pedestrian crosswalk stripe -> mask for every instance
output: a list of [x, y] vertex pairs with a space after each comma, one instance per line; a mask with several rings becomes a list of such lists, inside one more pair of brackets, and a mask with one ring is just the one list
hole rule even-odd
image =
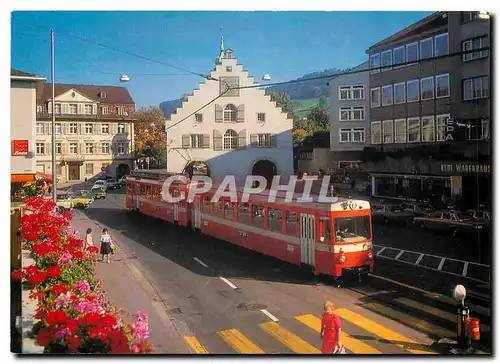
[[398, 321], [425, 332], [433, 336], [438, 337], [450, 337], [454, 335], [454, 333], [447, 329], [443, 327], [438, 326], [430, 322], [405, 313], [393, 308], [374, 302], [370, 302], [372, 303], [365, 304], [364, 307], [370, 310], [385, 316], [395, 321]]
[[411, 346], [419, 345], [416, 342], [406, 337], [386, 328], [379, 324], [345, 308], [340, 308], [335, 310], [335, 313], [339, 315], [343, 319], [350, 322], [379, 337], [395, 344], [414, 354], [436, 354], [428, 349], [412, 349]]
[[[381, 354], [383, 353], [375, 349], [359, 340], [353, 338], [341, 331], [340, 339], [345, 347], [350, 351], [355, 354]], [[321, 326], [321, 320], [317, 317], [310, 314], [294, 317], [299, 321], [312, 329], [320, 334]]]
[[239, 331], [235, 329], [228, 330], [217, 332], [222, 339], [224, 341], [236, 351], [241, 354], [265, 354], [263, 350], [261, 349], [251, 341]]
[[394, 300], [410, 307], [427, 313], [433, 316], [439, 317], [451, 322], [456, 323], [456, 316], [450, 313], [428, 305], [419, 303], [405, 297], [401, 297]]
[[191, 337], [185, 337], [185, 340], [194, 351], [195, 353], [200, 354], [207, 354], [209, 353], [200, 343], [194, 336], [189, 336]]
[[275, 322], [268, 322], [259, 325], [260, 328], [289, 348], [294, 352], [298, 354], [320, 354], [321, 352], [317, 349], [299, 337], [295, 335], [289, 331], [283, 328]]

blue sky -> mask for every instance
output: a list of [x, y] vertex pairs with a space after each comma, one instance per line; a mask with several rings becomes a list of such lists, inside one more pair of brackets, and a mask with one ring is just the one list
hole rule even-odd
[[[12, 12], [12, 44], [11, 63], [13, 68], [43, 76], [50, 80], [50, 27], [56, 30], [56, 82], [93, 84], [120, 85], [119, 78], [121, 73], [128, 73], [132, 80], [126, 84], [138, 107], [156, 105], [162, 101], [176, 99], [195, 88], [201, 78], [183, 72], [65, 36], [57, 32], [67, 33], [174, 65], [199, 73], [208, 73], [213, 66], [214, 60], [217, 56], [222, 26], [224, 30], [225, 46], [233, 49], [238, 60], [257, 78], [268, 72], [275, 81], [284, 81], [298, 77], [310, 72], [332, 68], [345, 68], [354, 66], [366, 60], [365, 50], [374, 43], [426, 16], [429, 12], [133, 12]], [[144, 73], [165, 75], [148, 76]]]

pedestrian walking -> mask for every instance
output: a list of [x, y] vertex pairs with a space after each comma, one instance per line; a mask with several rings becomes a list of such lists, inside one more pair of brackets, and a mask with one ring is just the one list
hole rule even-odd
[[110, 254], [112, 254], [112, 244], [110, 234], [109, 236], [108, 231], [105, 227], [102, 232], [101, 239], [100, 238], [101, 242], [100, 252], [102, 256], [102, 261], [108, 263], [110, 263]]
[[90, 228], [88, 228], [86, 232], [85, 241], [85, 245], [84, 249], [86, 250], [88, 247], [93, 246], [94, 246], [92, 236], [92, 229]]
[[321, 323], [321, 329], [320, 336], [322, 340], [322, 354], [341, 354], [346, 353], [340, 340], [341, 329], [342, 327], [340, 319], [334, 312], [335, 305], [332, 302], [327, 300], [324, 304], [324, 312], [322, 316]]

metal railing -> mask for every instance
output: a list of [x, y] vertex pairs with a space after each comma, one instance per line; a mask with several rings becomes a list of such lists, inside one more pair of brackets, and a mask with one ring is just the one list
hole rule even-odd
[[452, 275], [481, 283], [489, 284], [491, 280], [491, 268], [489, 265], [461, 260], [429, 254], [384, 246], [374, 245], [376, 257], [400, 262], [443, 273]]

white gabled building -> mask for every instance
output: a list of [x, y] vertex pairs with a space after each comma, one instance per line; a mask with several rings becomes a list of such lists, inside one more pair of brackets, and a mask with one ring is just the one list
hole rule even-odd
[[[209, 75], [215, 80], [204, 80], [190, 96], [186, 97], [182, 104], [166, 122], [168, 146], [167, 168], [170, 173], [190, 172], [194, 166], [195, 174], [207, 172], [215, 182], [219, 182], [227, 175], [234, 175], [238, 184], [243, 184], [247, 175], [262, 175], [269, 179], [274, 175], [280, 175], [284, 184], [293, 173], [293, 158], [292, 135], [293, 120], [288, 118], [286, 113], [260, 88], [232, 89], [216, 100], [210, 102], [225, 91], [228, 86], [232, 88], [256, 85], [255, 79], [239, 64], [230, 49], [224, 50], [222, 40], [220, 54], [216, 61], [216, 66]], [[181, 121], [192, 113], [196, 113], [182, 122]], [[195, 112], [207, 104], [209, 106]]]

